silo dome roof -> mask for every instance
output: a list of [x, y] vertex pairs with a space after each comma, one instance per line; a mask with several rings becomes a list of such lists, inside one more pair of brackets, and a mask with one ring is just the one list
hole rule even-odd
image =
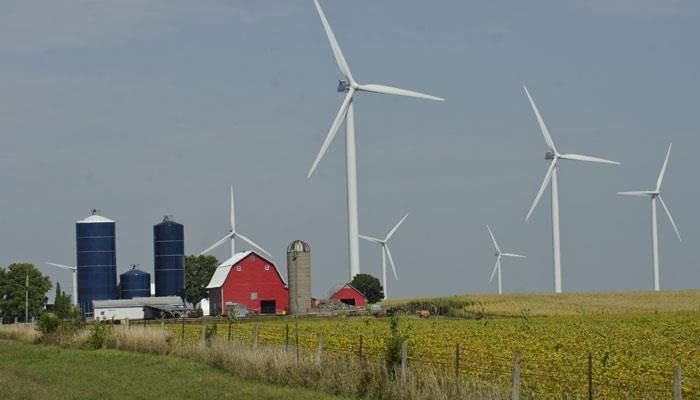
[[310, 252], [310, 247], [308, 243], [304, 241], [300, 240], [295, 240], [289, 244], [287, 251], [288, 253], [295, 252]]
[[105, 217], [95, 214], [94, 214], [79, 221], [76, 222], [79, 223], [111, 223], [115, 222], [115, 221]]

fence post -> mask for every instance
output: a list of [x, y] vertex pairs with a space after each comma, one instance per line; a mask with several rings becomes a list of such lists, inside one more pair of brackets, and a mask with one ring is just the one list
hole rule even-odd
[[163, 319], [162, 321], [161, 319], [160, 330], [161, 335], [165, 334], [164, 333], [164, 327], [165, 323]]
[[253, 348], [256, 349], [258, 348], [258, 326], [259, 325], [255, 324], [253, 330]]
[[286, 322], [285, 327], [285, 339], [284, 341], [285, 351], [288, 351], [289, 339], [289, 324], [290, 323]]
[[589, 400], [593, 400], [593, 384], [592, 380], [593, 372], [592, 353], [590, 352], [589, 352], [588, 357], [588, 398]]
[[231, 342], [231, 337], [232, 321], [229, 321], [228, 324], [228, 328], [227, 341]]
[[185, 325], [184, 313], [183, 315], [181, 329], [181, 340], [183, 340], [184, 341]]
[[512, 400], [519, 400], [520, 396], [520, 366], [521, 356], [519, 352], [515, 352], [514, 357], [514, 362], [512, 378]]
[[406, 382], [407, 365], [407, 361], [408, 345], [406, 340], [405, 339], [402, 343], [401, 350], [401, 378], [402, 382]]
[[682, 370], [680, 366], [676, 366], [674, 369], [674, 373], [673, 396], [673, 400], [681, 400], [682, 398]]
[[127, 317], [125, 320], [125, 327], [127, 331], [130, 329], [130, 325], [129, 320]]
[[316, 362], [321, 365], [323, 350], [323, 335], [319, 334], [317, 350], [316, 351]]
[[361, 358], [363, 357], [363, 335], [360, 335], [359, 338], [359, 349], [358, 353], [360, 359]]
[[455, 356], [455, 376], [457, 383], [459, 383], [460, 373], [460, 345], [458, 344], [456, 345]]
[[295, 338], [296, 358], [298, 364], [300, 358], [299, 347], [299, 340], [298, 321], [298, 317], [295, 321]]
[[201, 331], [201, 343], [204, 345], [206, 341], [206, 324], [204, 320], [202, 320]]

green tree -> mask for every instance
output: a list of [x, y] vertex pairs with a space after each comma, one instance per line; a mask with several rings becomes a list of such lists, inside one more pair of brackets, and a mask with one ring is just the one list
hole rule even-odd
[[59, 318], [63, 319], [68, 318], [71, 314], [71, 305], [70, 307], [71, 300], [71, 296], [67, 294], [61, 290], [60, 283], [56, 282], [56, 290], [54, 302], [53, 313]]
[[10, 265], [7, 269], [0, 269], [0, 303], [0, 312], [3, 318], [13, 319], [18, 316], [21, 320], [25, 320], [25, 295], [28, 281], [29, 296], [28, 300], [29, 316], [38, 316], [43, 310], [47, 300], [46, 295], [52, 286], [50, 279], [35, 268], [33, 264], [25, 263], [15, 263]]
[[377, 278], [371, 275], [359, 273], [353, 278], [351, 285], [363, 294], [367, 299], [370, 304], [378, 302], [384, 298], [383, 288]]
[[194, 305], [203, 299], [208, 297], [208, 292], [206, 288], [220, 262], [216, 257], [209, 255], [190, 255], [185, 257], [185, 297], [188, 302]]

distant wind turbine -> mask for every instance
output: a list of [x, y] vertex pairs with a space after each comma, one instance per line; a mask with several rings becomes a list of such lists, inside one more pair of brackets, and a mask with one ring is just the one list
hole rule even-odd
[[395, 279], [398, 280], [397, 270], [396, 269], [393, 258], [389, 249], [388, 242], [397, 230], [401, 224], [405, 221], [409, 214], [407, 213], [389, 232], [383, 240], [371, 236], [359, 235], [359, 237], [363, 239], [379, 245], [382, 247], [382, 285], [384, 290], [385, 298], [389, 298], [388, 284], [386, 262], [387, 255], [388, 256]]
[[493, 243], [494, 247], [496, 251], [495, 255], [496, 257], [496, 263], [490, 278], [489, 283], [493, 281], [494, 276], [497, 272], [498, 280], [498, 295], [502, 294], [502, 270], [501, 272], [502, 261], [501, 263], [502, 257], [522, 258], [526, 258], [526, 256], [512, 253], [506, 253], [502, 252], [499, 246], [489, 225], [486, 225], [488, 231]]
[[272, 255], [250, 239], [236, 231], [235, 219], [234, 196], [233, 188], [231, 185], [230, 192], [230, 229], [228, 234], [200, 253], [200, 255], [205, 254], [224, 243], [225, 241], [230, 239], [231, 247], [231, 258], [236, 254], [235, 247], [235, 239], [238, 238], [246, 242], [253, 247], [258, 249], [270, 258]]
[[523, 87], [531, 105], [549, 150], [545, 155], [545, 159], [551, 161], [543, 182], [526, 217], [526, 222], [530, 218], [542, 195], [547, 186], [551, 182], [551, 194], [553, 245], [554, 267], [554, 284], [556, 293], [561, 293], [562, 289], [561, 278], [561, 259], [560, 240], [559, 217], [558, 185], [557, 176], [557, 167], [559, 160], [570, 160], [619, 165], [619, 162], [583, 155], [575, 154], [560, 154], [557, 150], [544, 122], [527, 88]]
[[73, 293], [72, 302], [74, 306], [78, 304], [78, 298], [77, 275], [77, 267], [49, 262], [45, 262], [45, 264], [63, 269], [72, 271]]
[[360, 84], [354, 80], [351, 71], [318, 0], [314, 0], [319, 15], [339, 68], [345, 80], [339, 81], [337, 91], [346, 94], [344, 99], [320, 150], [309, 171], [307, 179], [311, 177], [335, 136], [341, 124], [345, 121], [346, 131], [346, 168], [347, 190], [348, 240], [350, 279], [360, 272], [358, 233], [359, 235], [358, 219], [357, 181], [353, 97], [356, 92], [367, 92], [403, 96], [440, 101], [445, 99], [413, 91], [377, 84]]
[[668, 150], [664, 162], [657, 180], [656, 189], [651, 191], [642, 191], [618, 192], [619, 195], [642, 197], [650, 197], [652, 209], [652, 248], [654, 291], [660, 291], [659, 261], [658, 244], [657, 204], [656, 206], [657, 199], [661, 204], [680, 242], [682, 242], [680, 234], [668, 208], [662, 198], [660, 191], [670, 155], [672, 144], [669, 144]]

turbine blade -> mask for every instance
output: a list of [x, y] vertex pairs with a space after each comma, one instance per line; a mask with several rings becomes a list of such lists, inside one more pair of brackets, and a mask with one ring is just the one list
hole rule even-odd
[[386, 242], [387, 241], [391, 238], [399, 227], [406, 219], [409, 215], [409, 213], [406, 213], [404, 217], [397, 223], [387, 235], [384, 241]]
[[234, 198], [234, 194], [233, 187], [231, 184], [230, 189], [230, 230], [235, 233], [235, 215]]
[[653, 196], [655, 192], [647, 191], [627, 191], [625, 192], [619, 192], [616, 194], [620, 195], [627, 196], [646, 197]]
[[332, 30], [320, 5], [318, 0], [314, 0], [315, 4], [323, 25], [324, 29], [329, 41], [338, 66], [341, 72], [350, 82], [354, 82], [350, 69], [340, 47]]
[[491, 276], [489, 280], [489, 284], [490, 283], [492, 282], [497, 270], [499, 266], [500, 260], [500, 256], [498, 256], [496, 262], [496, 263], [492, 272]]
[[614, 161], [584, 155], [574, 154], [564, 154], [559, 157], [563, 159], [579, 161], [585, 161], [599, 163], [609, 164], [616, 165], [620, 165], [621, 163]]
[[385, 243], [384, 247], [386, 251], [388, 258], [390, 262], [395, 279], [397, 280], [399, 279], [397, 273], [397, 272], [394, 261], [389, 248]]
[[203, 251], [199, 253], [199, 255], [203, 255], [224, 243], [225, 241], [229, 239], [233, 236], [233, 232], [229, 233], [225, 236]]
[[272, 255], [260, 246], [248, 238], [238, 233], [234, 233], [234, 236], [239, 238], [245, 241], [246, 242], [250, 245], [256, 248], [262, 252], [269, 257], [272, 258]]
[[672, 146], [672, 143], [669, 145], [665, 160], [664, 162], [658, 178], [657, 181], [656, 191], [658, 192], [659, 191], [661, 187], [669, 159], [670, 154]]
[[348, 92], [342, 104], [322, 146], [307, 176], [307, 179], [311, 177], [318, 164], [322, 158], [337, 132], [345, 117], [354, 93], [354, 89], [351, 88]]
[[492, 240], [494, 246], [496, 250], [500, 253], [501, 251], [499, 246], [498, 245], [494, 235], [489, 225], [486, 225], [488, 231]]
[[73, 271], [77, 270], [77, 267], [60, 264], [49, 262], [45, 262], [45, 264], [56, 267]]
[[384, 85], [374, 84], [367, 84], [363, 85], [358, 85], [357, 90], [381, 94], [394, 95], [417, 98], [429, 100], [441, 101], [445, 101], [445, 99], [440, 97], [430, 95], [423, 93], [418, 92]]
[[543, 193], [550, 181], [553, 173], [554, 168], [556, 167], [557, 159], [555, 158], [552, 162], [546, 174], [541, 186], [531, 207], [526, 217], [526, 222], [530, 217], [538, 203]]
[[681, 243], [682, 239], [678, 229], [675, 223], [667, 206], [660, 195], [658, 197], [671, 223], [678, 238]]
[[374, 243], [378, 244], [383, 245], [383, 241], [380, 240], [380, 239], [372, 237], [359, 234], [358, 233], [358, 237], [364, 240]]
[[525, 91], [535, 115], [548, 147], [552, 152], [557, 153], [557, 151], [553, 141], [543, 120], [536, 105], [529, 92], [526, 86], [522, 85]]
[[521, 258], [526, 258], [526, 256], [513, 253], [503, 253], [500, 255], [508, 257]]

